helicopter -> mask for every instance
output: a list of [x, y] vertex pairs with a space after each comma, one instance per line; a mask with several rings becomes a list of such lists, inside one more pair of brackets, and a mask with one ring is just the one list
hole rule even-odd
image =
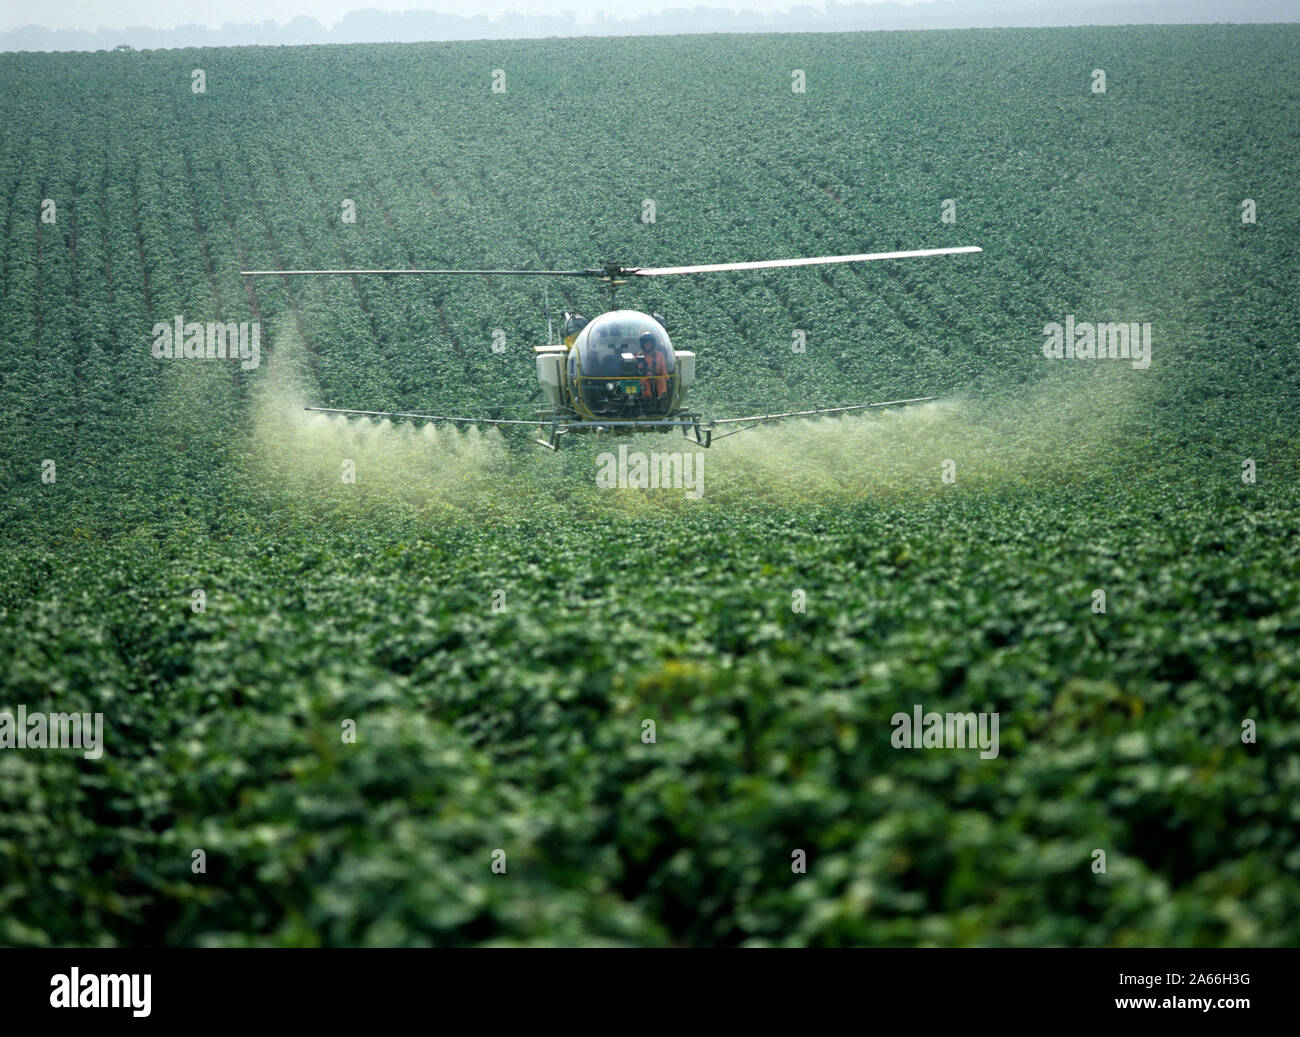
[[563, 277], [591, 278], [602, 282], [609, 293], [610, 309], [593, 319], [566, 312], [560, 342], [534, 346], [536, 373], [547, 404], [530, 420], [360, 410], [310, 406], [306, 410], [338, 415], [496, 426], [528, 426], [539, 430], [538, 444], [556, 451], [564, 435], [575, 433], [611, 435], [679, 431], [705, 449], [716, 439], [773, 421], [923, 403], [935, 396], [715, 419], [686, 407], [685, 396], [695, 381], [695, 352], [674, 349], [662, 315], [614, 308], [616, 290], [633, 279], [929, 257], [983, 252], [978, 246], [944, 248], [667, 267], [631, 267], [610, 261], [593, 268], [566, 270], [432, 269], [241, 270], [243, 276], [325, 276], [329, 275]]

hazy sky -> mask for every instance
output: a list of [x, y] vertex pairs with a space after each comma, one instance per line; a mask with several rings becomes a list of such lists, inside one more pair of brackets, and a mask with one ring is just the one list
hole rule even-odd
[[[466, 15], [480, 13], [495, 17], [503, 13], [550, 14], [572, 11], [582, 22], [601, 9], [624, 17], [672, 8], [703, 6], [744, 9], [771, 12], [802, 4], [824, 10], [823, 0], [475, 0], [470, 5], [461, 0], [106, 0], [0, 0], [0, 31], [36, 24], [51, 29], [82, 29], [142, 27], [167, 29], [192, 23], [218, 29], [223, 23], [260, 23], [267, 20], [283, 23], [299, 16], [309, 15], [328, 27], [353, 10], [376, 9], [391, 11], [432, 10]], [[917, 0], [894, 0], [905, 4]]]

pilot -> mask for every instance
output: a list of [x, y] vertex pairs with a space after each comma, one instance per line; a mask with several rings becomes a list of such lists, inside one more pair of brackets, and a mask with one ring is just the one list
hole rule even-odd
[[668, 392], [667, 364], [665, 355], [652, 332], [646, 331], [640, 336], [639, 344], [646, 361], [646, 370], [649, 375], [658, 377], [648, 377], [641, 380], [643, 393], [653, 399], [662, 399]]

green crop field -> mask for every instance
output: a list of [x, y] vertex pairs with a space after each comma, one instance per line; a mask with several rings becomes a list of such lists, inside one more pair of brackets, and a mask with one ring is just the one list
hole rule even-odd
[[[1297, 945], [1300, 924], [1300, 25], [650, 38], [0, 55], [0, 911], [0, 943], [11, 945]], [[546, 341], [546, 306], [596, 315], [604, 299], [589, 282], [491, 278], [241, 278], [241, 269], [669, 265], [963, 245], [985, 252], [923, 260], [661, 279], [624, 286], [619, 304], [666, 313], [675, 346], [699, 354], [694, 403], [716, 411], [939, 396], [922, 407], [759, 427], [704, 450], [703, 492], [600, 488], [601, 440], [544, 451], [523, 431], [350, 420], [305, 412], [304, 405], [507, 417], [540, 402], [531, 346]], [[1151, 324], [1151, 361], [1045, 357], [1046, 326], [1067, 321]], [[261, 352], [247, 362], [155, 357], [156, 324], [256, 321]], [[895, 714], [917, 711], [995, 716], [998, 749], [897, 748]], [[98, 752], [15, 743], [16, 711], [103, 714]], [[680, 438], [641, 436], [630, 449], [700, 451]]]

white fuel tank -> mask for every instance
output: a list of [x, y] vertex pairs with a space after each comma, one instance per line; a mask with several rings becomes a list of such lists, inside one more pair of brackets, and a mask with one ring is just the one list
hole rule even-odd
[[678, 379], [678, 400], [682, 399], [695, 379], [695, 356], [694, 352], [678, 351], [675, 354]]
[[548, 404], [553, 407], [562, 407], [564, 399], [565, 361], [566, 351], [562, 347], [557, 350], [543, 352], [539, 350], [536, 357], [537, 376]]

